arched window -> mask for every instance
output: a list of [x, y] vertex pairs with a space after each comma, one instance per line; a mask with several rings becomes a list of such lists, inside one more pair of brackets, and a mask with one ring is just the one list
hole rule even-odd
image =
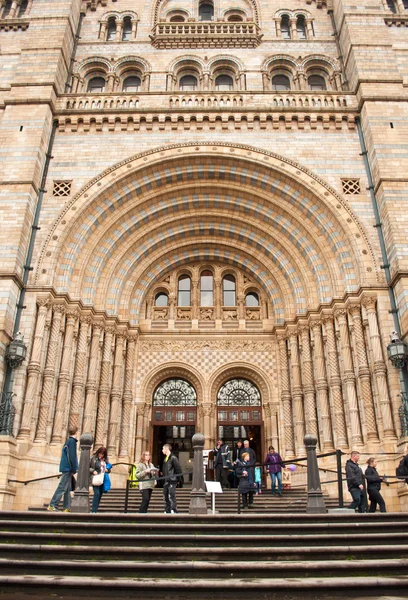
[[199, 7], [199, 20], [204, 21], [212, 21], [214, 16], [214, 7], [212, 3], [210, 2], [202, 2]]
[[203, 307], [210, 306], [214, 306], [213, 289], [213, 276], [212, 271], [206, 270], [201, 273], [200, 284], [200, 305]]
[[122, 35], [122, 40], [124, 41], [128, 41], [131, 39], [132, 31], [132, 23], [130, 17], [126, 17], [124, 20], [123, 24]]
[[158, 386], [155, 391], [153, 397], [153, 406], [197, 406], [197, 397], [196, 392], [190, 383], [182, 379], [169, 379]]
[[27, 0], [23, 0], [23, 1], [20, 6], [18, 15], [19, 19], [21, 17], [23, 17], [27, 10], [28, 6], [28, 2]]
[[283, 39], [291, 39], [290, 23], [288, 15], [283, 15], [281, 19], [281, 34]]
[[107, 41], [110, 41], [115, 40], [116, 36], [116, 20], [114, 19], [110, 19], [108, 20], [107, 33]]
[[220, 75], [216, 77], [215, 82], [215, 86], [217, 91], [226, 91], [233, 90], [233, 78], [229, 75]]
[[12, 0], [7, 0], [3, 11], [2, 18], [5, 18], [9, 16], [11, 10], [12, 4]]
[[220, 389], [217, 396], [217, 406], [261, 406], [261, 398], [260, 393], [257, 387], [249, 381], [244, 379], [233, 379], [224, 384]]
[[285, 75], [276, 75], [272, 77], [272, 89], [275, 91], [286, 91], [290, 90], [290, 82], [289, 78]]
[[87, 91], [93, 93], [99, 93], [104, 91], [105, 87], [105, 79], [102, 77], [95, 77], [91, 79], [90, 78], [88, 85], [88, 87]]
[[175, 15], [170, 18], [170, 22], [185, 22], [185, 18], [181, 15]]
[[236, 286], [235, 277], [232, 275], [226, 275], [223, 279], [223, 306], [236, 306]]
[[259, 305], [259, 298], [258, 294], [254, 292], [251, 292], [246, 294], [245, 301], [245, 305], [248, 307], [258, 307]]
[[181, 275], [178, 280], [178, 306], [191, 306], [191, 278], [187, 275]]
[[123, 82], [123, 91], [126, 92], [138, 92], [141, 86], [141, 79], [137, 76], [128, 76]]
[[180, 78], [180, 80], [179, 84], [180, 90], [187, 91], [193, 91], [197, 89], [197, 83], [198, 85], [197, 79], [195, 76], [191, 75], [185, 75]]
[[325, 90], [327, 89], [326, 84], [326, 82], [323, 76], [319, 75], [312, 75], [308, 77], [308, 85], [310, 90], [319, 91]]
[[167, 294], [163, 292], [160, 292], [156, 294], [155, 299], [155, 306], [160, 307], [167, 307], [168, 305], [168, 296]]
[[232, 14], [234, 15], [230, 15], [227, 20], [229, 21], [227, 22], [243, 22], [243, 18], [242, 16], [237, 14]]
[[390, 11], [397, 14], [397, 10], [395, 0], [387, 0], [387, 5]]
[[297, 19], [296, 26], [297, 31], [298, 39], [307, 39], [307, 37], [305, 19], [303, 15], [299, 15]]

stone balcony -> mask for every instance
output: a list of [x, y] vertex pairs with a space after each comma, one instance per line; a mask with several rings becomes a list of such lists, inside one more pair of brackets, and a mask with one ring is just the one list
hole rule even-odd
[[252, 22], [218, 22], [204, 21], [202, 22], [186, 22], [180, 23], [160, 22], [156, 24], [151, 40], [154, 47], [162, 49], [177, 48], [255, 48], [260, 44], [262, 36], [260, 29], [256, 23]]

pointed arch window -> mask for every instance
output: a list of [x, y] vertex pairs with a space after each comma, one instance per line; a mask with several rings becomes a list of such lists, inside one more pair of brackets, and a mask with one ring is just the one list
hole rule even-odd
[[198, 84], [197, 79], [195, 76], [191, 75], [185, 75], [180, 78], [179, 86], [181, 91], [193, 91], [197, 89]]
[[319, 75], [312, 75], [308, 77], [308, 85], [310, 90], [317, 91], [322, 91], [327, 89], [326, 82], [323, 76]]
[[222, 282], [223, 284], [223, 306], [236, 306], [236, 284], [235, 277], [229, 274], [224, 277]]
[[214, 17], [214, 7], [212, 3], [207, 1], [200, 3], [199, 10], [199, 20], [202, 21], [212, 21]]
[[111, 41], [115, 40], [116, 36], [116, 21], [114, 18], [108, 20], [107, 33], [107, 41]]
[[187, 275], [181, 275], [178, 280], [178, 306], [182, 307], [183, 306], [191, 306], [191, 278]]
[[87, 91], [91, 93], [99, 93], [104, 92], [105, 86], [105, 79], [102, 77], [95, 77], [89, 80]]
[[141, 84], [141, 79], [137, 76], [129, 76], [124, 80], [123, 85], [123, 91], [126, 92], [137, 92], [140, 90]]
[[287, 15], [283, 15], [281, 19], [281, 34], [283, 39], [291, 39], [290, 23], [289, 16]]
[[128, 41], [131, 39], [132, 33], [132, 25], [131, 18], [127, 16], [124, 20], [123, 24], [122, 35], [122, 41]]
[[214, 306], [214, 281], [212, 271], [206, 270], [201, 273], [200, 282], [200, 305], [203, 307], [210, 306]]
[[226, 91], [233, 90], [233, 78], [229, 75], [224, 74], [226, 75], [220, 75], [216, 77], [215, 82], [215, 86], [217, 91]]
[[290, 82], [289, 78], [285, 75], [276, 75], [272, 77], [272, 89], [275, 91], [286, 91], [290, 90]]

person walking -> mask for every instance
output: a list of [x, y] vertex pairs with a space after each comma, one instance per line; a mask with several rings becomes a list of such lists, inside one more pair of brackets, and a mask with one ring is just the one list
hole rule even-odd
[[275, 450], [273, 446], [269, 446], [268, 453], [266, 457], [264, 462], [266, 469], [270, 474], [271, 480], [271, 489], [272, 495], [276, 495], [276, 481], [277, 483], [277, 495], [282, 497], [282, 468], [286, 468], [281, 457]]
[[62, 496], [64, 496], [63, 503], [63, 508], [64, 512], [71, 512], [71, 502], [72, 480], [78, 469], [77, 450], [77, 436], [78, 428], [74, 426], [69, 428], [69, 436], [62, 449], [59, 469], [62, 474], [59, 483], [47, 508], [48, 511], [57, 511], [59, 502]]
[[150, 451], [143, 451], [136, 469], [136, 477], [139, 481], [139, 487], [142, 496], [142, 500], [139, 509], [139, 513], [147, 513], [153, 489], [156, 485], [156, 481], [155, 477], [157, 473], [157, 470], [154, 465], [150, 461]]
[[163, 475], [165, 478], [163, 488], [163, 494], [165, 505], [165, 513], [178, 513], [176, 499], [176, 488], [178, 479], [175, 475], [180, 475], [182, 471], [180, 464], [176, 456], [172, 455], [172, 446], [169, 444], [164, 444], [162, 451], [165, 456], [163, 464]]
[[252, 509], [254, 508], [254, 503], [255, 483], [253, 474], [253, 470], [250, 466], [250, 462], [251, 458], [249, 453], [243, 452], [241, 460], [237, 461], [235, 468], [239, 482], [238, 491], [242, 496], [243, 506], [243, 510]]
[[350, 459], [347, 460], [345, 469], [348, 488], [353, 500], [347, 508], [353, 510], [357, 509], [359, 513], [364, 513], [366, 509], [366, 499], [363, 482], [363, 474], [358, 462], [361, 454], [357, 451], [352, 451]]
[[375, 457], [370, 457], [367, 461], [368, 468], [365, 471], [365, 475], [367, 482], [367, 491], [370, 502], [369, 513], [375, 513], [378, 503], [381, 512], [385, 514], [386, 510], [385, 502], [380, 492], [381, 488], [381, 484], [384, 480], [384, 478], [380, 477], [376, 469], [377, 463]]
[[223, 489], [229, 487], [228, 478], [228, 471], [231, 463], [230, 456], [230, 451], [228, 445], [224, 443], [221, 439], [217, 441], [217, 444], [213, 451], [214, 457], [214, 465], [215, 469], [216, 481], [220, 482]]
[[[109, 473], [110, 471], [107, 465], [108, 464], [107, 449], [104, 447], [99, 447], [91, 458], [90, 465], [90, 470], [91, 478], [95, 475]], [[93, 490], [93, 497], [91, 511], [93, 513], [97, 513], [101, 499], [104, 492], [104, 486], [102, 481], [101, 485], [96, 485], [92, 484]]]

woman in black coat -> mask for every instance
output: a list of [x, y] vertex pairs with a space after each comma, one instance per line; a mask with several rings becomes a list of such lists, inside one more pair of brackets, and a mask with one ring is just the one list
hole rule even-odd
[[385, 513], [386, 511], [385, 501], [380, 493], [381, 485], [383, 478], [379, 476], [379, 475], [376, 469], [377, 463], [375, 457], [370, 457], [367, 461], [368, 466], [365, 472], [365, 476], [367, 481], [367, 490], [370, 501], [369, 513], [376, 513], [377, 503], [380, 508], [380, 512]]
[[236, 474], [239, 480], [238, 491], [242, 495], [243, 505], [243, 510], [247, 510], [249, 508], [254, 508], [253, 502], [255, 490], [255, 484], [253, 476], [253, 469], [249, 466], [251, 465], [249, 453], [243, 452], [241, 460], [237, 460], [235, 466]]

